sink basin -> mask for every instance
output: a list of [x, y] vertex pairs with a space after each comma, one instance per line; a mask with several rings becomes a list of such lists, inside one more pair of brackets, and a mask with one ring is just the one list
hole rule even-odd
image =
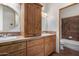
[[13, 41], [18, 40], [20, 39], [16, 39], [19, 37], [15, 36], [10, 36], [8, 37], [0, 37], [0, 43]]
[[0, 40], [5, 40], [14, 39], [18, 37], [16, 36], [11, 36], [9, 37], [0, 37]]

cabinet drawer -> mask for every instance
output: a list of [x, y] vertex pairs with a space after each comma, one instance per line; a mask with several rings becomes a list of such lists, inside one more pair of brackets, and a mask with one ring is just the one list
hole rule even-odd
[[41, 55], [39, 56], [44, 55], [44, 40], [42, 39], [37, 39], [39, 40], [35, 40], [29, 41], [27, 43], [27, 55], [30, 56], [36, 56]]
[[41, 46], [44, 42], [44, 40], [42, 39], [38, 39], [34, 40], [31, 40], [27, 42], [27, 47], [32, 47], [33, 46], [40, 45], [41, 43]]
[[[40, 57], [41, 55], [44, 55], [44, 46], [42, 45], [42, 46], [33, 46], [33, 47], [27, 48], [27, 54], [28, 56], [36, 56], [40, 54]], [[41, 53], [41, 54], [40, 53]]]
[[22, 49], [26, 47], [26, 42], [22, 42], [20, 43], [12, 44], [4, 46], [1, 46], [0, 49], [0, 53], [7, 53], [14, 52], [14, 51]]
[[10, 53], [10, 56], [26, 56], [26, 49], [27, 48], [23, 49], [17, 51], [13, 53]]

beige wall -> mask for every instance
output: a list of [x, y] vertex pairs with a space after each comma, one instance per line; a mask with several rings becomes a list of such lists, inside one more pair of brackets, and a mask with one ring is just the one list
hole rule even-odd
[[3, 7], [4, 6], [0, 5], [0, 31], [4, 30], [3, 29]]

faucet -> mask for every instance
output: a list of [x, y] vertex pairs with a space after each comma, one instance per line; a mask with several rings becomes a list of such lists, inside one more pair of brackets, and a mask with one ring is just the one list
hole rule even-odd
[[2, 37], [7, 37], [7, 33], [6, 33], [2, 35], [4, 36]]
[[0, 37], [7, 37], [7, 33], [0, 33]]
[[0, 37], [3, 37], [3, 35], [4, 34], [0, 33]]

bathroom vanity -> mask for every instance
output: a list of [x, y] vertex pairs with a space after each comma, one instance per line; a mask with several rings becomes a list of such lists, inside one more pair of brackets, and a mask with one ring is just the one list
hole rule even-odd
[[[55, 52], [56, 44], [56, 37], [55, 33], [53, 34], [42, 34], [41, 36], [33, 37], [29, 37], [25, 38], [21, 36], [14, 38], [8, 39], [0, 40], [0, 55], [4, 55], [15, 56], [40, 56], [49, 55], [54, 52]], [[11, 41], [11, 39], [12, 39], [12, 40]]]
[[[15, 27], [18, 27], [19, 29], [20, 30], [20, 26], [19, 25], [14, 27], [14, 29], [11, 29], [12, 32], [8, 33], [10, 32], [6, 31], [7, 32], [6, 34], [3, 30], [0, 36], [0, 55], [16, 56], [45, 56], [49, 55], [54, 52], [55, 52], [56, 44], [56, 34], [54, 33], [50, 34], [52, 33], [40, 33], [42, 32], [41, 27], [41, 18], [42, 14], [41, 16], [42, 9], [42, 5], [38, 3], [24, 3], [20, 4], [21, 6], [21, 31], [16, 31], [13, 30], [16, 29], [14, 30], [18, 29]], [[14, 35], [16, 34], [19, 36]]]

